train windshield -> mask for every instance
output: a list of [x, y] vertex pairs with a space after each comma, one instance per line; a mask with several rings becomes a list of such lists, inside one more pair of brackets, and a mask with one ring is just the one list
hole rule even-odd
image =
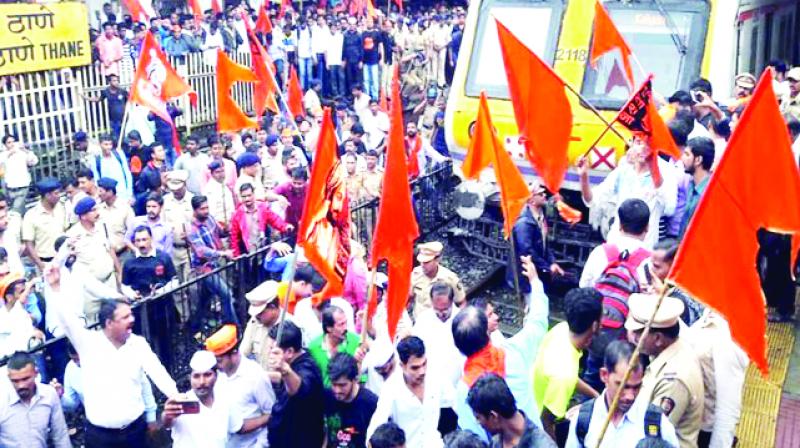
[[[630, 62], [637, 87], [652, 72], [655, 91], [667, 97], [677, 90], [684, 89], [699, 75], [707, 27], [708, 12], [706, 2], [694, 2], [670, 3], [660, 1], [652, 3], [624, 4], [606, 2], [611, 18], [631, 48], [636, 59]], [[619, 51], [613, 50], [600, 58], [595, 68], [587, 61], [582, 92], [595, 106], [606, 109], [619, 109], [630, 95], [626, 82], [624, 69]]]
[[509, 95], [502, 54], [499, 43], [495, 18], [502, 23], [529, 48], [545, 61], [552, 65], [554, 57], [558, 31], [564, 6], [562, 1], [542, 1], [486, 0], [481, 3], [481, 8], [466, 83], [466, 95], [475, 97], [479, 96], [481, 90], [486, 90], [488, 96], [493, 98], [508, 99]]

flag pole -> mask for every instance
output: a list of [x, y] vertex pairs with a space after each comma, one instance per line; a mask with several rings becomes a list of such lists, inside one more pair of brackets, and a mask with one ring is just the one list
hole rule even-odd
[[661, 290], [656, 305], [639, 338], [636, 346], [628, 362], [628, 366], [621, 382], [621, 386], [618, 389], [609, 408], [607, 417], [604, 421], [599, 434], [597, 443], [594, 447], [600, 448], [604, 436], [612, 419], [618, 405], [623, 390], [633, 371], [637, 366], [641, 348], [645, 339], [649, 334], [652, 324], [665, 296], [674, 289], [665, 284]]
[[586, 157], [592, 149], [593, 149], [612, 127], [615, 123], [616, 123], [617, 119], [616, 117], [611, 123], [609, 126], [606, 126], [602, 133], [598, 136], [583, 154], [581, 158]]
[[520, 284], [518, 276], [518, 259], [513, 234], [513, 226], [512, 229], [512, 233], [509, 237], [510, 243], [510, 255], [512, 259], [511, 267], [514, 280], [514, 285], [515, 293], [518, 298], [521, 302], [524, 308], [525, 304], [525, 299], [521, 292]]
[[121, 147], [122, 141], [125, 134], [125, 130], [129, 116], [130, 102], [126, 102], [123, 118], [121, 124], [120, 130], [120, 134], [118, 138], [117, 144], [115, 148], [118, 152]]
[[297, 260], [298, 258], [296, 250], [292, 257], [288, 278], [289, 278], [286, 293], [284, 297], [284, 301], [281, 308], [281, 312], [279, 318], [279, 325], [275, 340], [276, 345], [279, 347], [282, 336], [286, 320], [286, 316], [288, 309], [289, 298], [291, 295], [292, 288], [294, 281], [293, 281], [297, 266]]
[[562, 80], [563, 83], [566, 88], [580, 99], [581, 103], [587, 108], [596, 116], [621, 139], [625, 141], [626, 139], [621, 133], [612, 127], [613, 122], [609, 122], [589, 101], [568, 83]]
[[364, 345], [367, 339], [368, 333], [367, 329], [369, 321], [369, 305], [371, 301], [371, 297], [374, 289], [375, 284], [375, 280], [377, 272], [377, 262], [371, 270], [370, 277], [368, 281], [366, 303], [364, 309], [364, 313], [362, 321], [361, 336], [361, 344]]

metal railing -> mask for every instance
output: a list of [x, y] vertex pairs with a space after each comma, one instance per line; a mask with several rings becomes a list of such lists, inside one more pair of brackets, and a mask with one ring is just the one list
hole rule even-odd
[[[201, 347], [202, 335], [207, 335], [223, 322], [222, 304], [216, 295], [212, 300], [202, 300], [210, 297], [207, 282], [217, 277], [230, 291], [238, 320], [243, 327], [247, 320], [247, 305], [243, 295], [269, 277], [263, 266], [270, 247], [265, 246], [244, 255], [206, 274], [194, 276], [174, 289], [133, 303], [138, 326], [135, 331], [147, 339], [174, 379], [184, 379], [188, 371], [188, 363], [192, 354]], [[413, 200], [420, 230], [420, 239], [424, 240], [438, 230], [455, 216], [452, 199], [455, 184], [452, 178], [452, 164], [448, 162], [439, 166], [411, 183]], [[64, 356], [57, 356], [50, 351], [63, 349], [64, 337], [49, 340], [31, 350], [32, 354], [43, 354], [49, 377], [61, 377], [66, 361]], [[356, 229], [374, 229], [380, 201], [375, 200], [358, 205], [351, 210], [351, 218]], [[371, 231], [357, 233], [356, 238], [368, 248], [372, 238]], [[6, 359], [0, 359], [0, 366], [5, 365]], [[192, 321], [202, 315], [202, 321]]]

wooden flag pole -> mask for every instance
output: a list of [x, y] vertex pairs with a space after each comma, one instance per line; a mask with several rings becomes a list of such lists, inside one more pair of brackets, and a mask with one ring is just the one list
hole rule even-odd
[[612, 127], [613, 122], [609, 122], [594, 106], [590, 104], [588, 100], [575, 89], [566, 82], [562, 81], [566, 88], [580, 99], [581, 103], [586, 107], [605, 124], [611, 130], [621, 139], [626, 142], [626, 138], [618, 131]]
[[125, 134], [125, 130], [129, 116], [130, 102], [126, 102], [123, 118], [121, 124], [120, 130], [120, 134], [118, 138], [117, 144], [115, 149], [118, 151], [121, 147], [122, 142]]
[[377, 262], [371, 270], [370, 277], [368, 281], [367, 290], [367, 294], [366, 301], [364, 309], [364, 314], [362, 319], [361, 338], [361, 344], [364, 345], [367, 339], [368, 335], [368, 331], [367, 331], [369, 320], [369, 305], [371, 301], [371, 297], [375, 286], [375, 280], [377, 272]]
[[293, 281], [297, 266], [297, 260], [298, 258], [296, 250], [292, 257], [288, 278], [289, 278], [286, 293], [284, 297], [284, 301], [282, 305], [281, 310], [278, 329], [275, 340], [275, 344], [279, 346], [282, 336], [286, 320], [286, 315], [288, 311], [289, 297], [291, 296], [292, 288], [294, 281]]
[[621, 395], [633, 371], [637, 366], [640, 352], [643, 342], [649, 333], [654, 319], [666, 295], [674, 289], [665, 284], [660, 293], [654, 309], [642, 332], [634, 351], [631, 356], [628, 362], [628, 366], [622, 379], [621, 384], [617, 391], [609, 408], [607, 417], [604, 421], [599, 434], [596, 448], [600, 448], [604, 436], [618, 406]]

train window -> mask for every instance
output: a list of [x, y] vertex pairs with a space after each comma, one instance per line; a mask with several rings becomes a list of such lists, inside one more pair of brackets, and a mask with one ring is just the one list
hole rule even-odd
[[494, 98], [509, 99], [506, 75], [496, 27], [495, 18], [501, 22], [531, 50], [549, 64], [553, 64], [558, 27], [563, 9], [561, 1], [523, 2], [516, 0], [491, 0], [482, 2], [475, 40], [473, 44], [469, 71], [467, 76], [466, 95], [477, 97], [481, 90], [486, 90], [488, 96]]
[[[616, 5], [609, 9], [609, 13], [637, 59], [631, 61], [636, 87], [652, 72], [655, 91], [667, 96], [686, 86], [698, 76], [702, 59], [707, 17], [701, 9], [681, 8], [674, 4], [668, 4], [664, 14], [654, 6], [643, 4], [630, 8]], [[588, 61], [581, 93], [596, 106], [605, 109], [618, 109], [630, 95], [620, 53], [615, 49], [599, 59], [594, 69]]]

